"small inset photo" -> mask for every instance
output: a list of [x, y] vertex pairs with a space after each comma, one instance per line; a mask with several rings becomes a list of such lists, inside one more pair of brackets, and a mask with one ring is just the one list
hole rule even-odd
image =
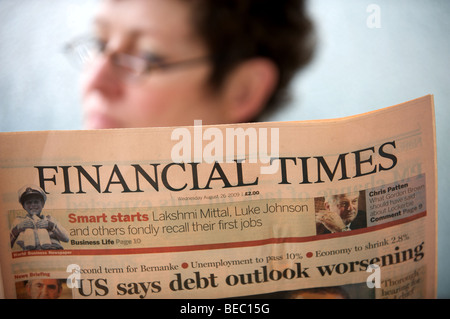
[[64, 249], [60, 242], [68, 242], [69, 238], [68, 233], [64, 227], [53, 217], [45, 214], [44, 208], [47, 198], [46, 193], [38, 186], [32, 185], [28, 185], [19, 190], [18, 195], [18, 201], [24, 210], [14, 212], [12, 223], [10, 230], [10, 244], [13, 251], [21, 250], [25, 251], [34, 250], [45, 250]]
[[66, 283], [66, 279], [41, 278], [39, 279], [31, 279], [29, 280], [16, 282], [16, 294], [18, 299], [72, 299], [72, 289], [68, 288]]
[[365, 191], [357, 191], [355, 192], [344, 193], [315, 198], [315, 207], [316, 235], [335, 233], [359, 229], [367, 227], [365, 197]]

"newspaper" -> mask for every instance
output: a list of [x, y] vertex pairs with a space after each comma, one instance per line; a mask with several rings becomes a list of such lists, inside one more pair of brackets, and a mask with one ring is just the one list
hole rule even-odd
[[102, 130], [96, 131], [56, 131], [0, 133], [1, 282], [4, 298], [134, 298], [138, 299], [177, 298], [215, 298], [250, 297], [297, 298], [325, 294], [331, 298], [435, 298], [437, 274], [437, 179], [433, 96], [429, 95], [405, 103], [360, 115], [334, 120], [203, 126], [199, 120], [189, 127]]

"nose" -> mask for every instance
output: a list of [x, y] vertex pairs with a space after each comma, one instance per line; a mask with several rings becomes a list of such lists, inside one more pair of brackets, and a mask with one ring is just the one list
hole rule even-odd
[[46, 298], [48, 298], [50, 294], [49, 295], [49, 290], [48, 286], [44, 285], [44, 286], [41, 291], [41, 297]]
[[122, 93], [122, 83], [109, 56], [102, 55], [96, 58], [86, 66], [83, 77], [83, 90], [85, 95], [91, 92], [98, 92], [108, 99], [117, 99]]
[[355, 203], [351, 202], [349, 204], [348, 210], [351, 211], [355, 211], [357, 207]]

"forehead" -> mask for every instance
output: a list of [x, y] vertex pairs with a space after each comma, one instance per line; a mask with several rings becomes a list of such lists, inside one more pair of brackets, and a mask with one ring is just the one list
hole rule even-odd
[[43, 201], [41, 197], [38, 195], [30, 195], [26, 197], [24, 201], [25, 203], [29, 201], [34, 201], [36, 200]]
[[163, 39], [171, 39], [194, 36], [192, 31], [191, 22], [191, 11], [188, 2], [176, 0], [103, 0], [100, 4], [95, 20], [95, 24], [112, 32], [122, 32], [132, 34], [140, 34], [149, 35]]
[[337, 196], [336, 199], [339, 201], [353, 201], [358, 199], [359, 197], [359, 193], [345, 193], [347, 194], [342, 194]]

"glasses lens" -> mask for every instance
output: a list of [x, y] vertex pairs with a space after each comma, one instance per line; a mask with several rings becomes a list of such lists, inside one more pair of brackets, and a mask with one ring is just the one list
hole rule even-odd
[[[66, 51], [71, 61], [78, 69], [82, 69], [88, 65], [101, 54], [105, 52], [105, 43], [99, 39], [92, 37], [85, 37], [71, 43], [66, 47]], [[111, 55], [110, 56], [111, 62], [119, 76], [125, 78], [134, 78], [142, 74], [147, 69], [147, 60], [134, 56], [122, 53], [116, 53]]]
[[72, 62], [77, 68], [82, 68], [91, 62], [100, 53], [102, 49], [102, 45], [98, 40], [91, 38], [84, 38], [68, 45], [66, 48], [66, 52], [67, 52]]
[[118, 71], [123, 77], [131, 79], [137, 77], [143, 73], [144, 73], [146, 69], [148, 64], [146, 60], [139, 57], [121, 53], [119, 53], [114, 56], [114, 63]]

